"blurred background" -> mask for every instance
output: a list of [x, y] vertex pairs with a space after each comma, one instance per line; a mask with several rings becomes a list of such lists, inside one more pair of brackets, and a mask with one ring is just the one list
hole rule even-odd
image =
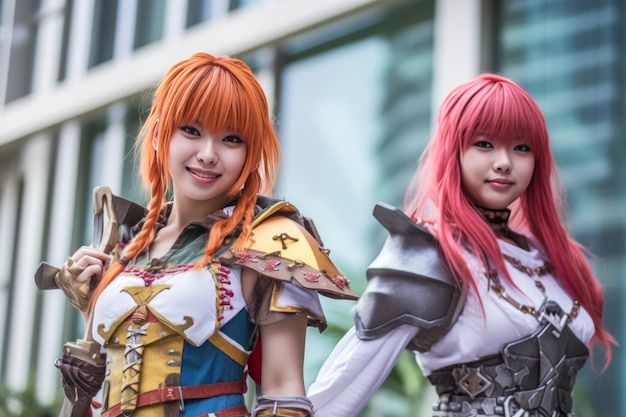
[[[269, 97], [283, 149], [283, 164], [276, 196], [289, 200], [314, 220], [332, 257], [360, 295], [365, 286], [364, 272], [386, 236], [370, 214], [378, 199], [398, 206], [420, 153], [429, 137], [435, 110], [449, 89], [485, 71], [502, 73], [526, 87], [544, 110], [571, 211], [564, 220], [576, 238], [594, 253], [593, 266], [606, 292], [606, 326], [620, 342], [624, 327], [626, 207], [626, 95], [626, 2], [622, 0], [56, 0], [0, 0], [0, 416], [39, 417], [57, 415], [61, 398], [60, 377], [53, 363], [64, 343], [82, 337], [81, 319], [59, 291], [38, 292], [32, 277], [42, 259], [59, 266], [76, 248], [92, 241], [92, 188], [106, 184], [117, 194], [144, 204], [131, 148], [149, 97], [148, 91], [173, 64], [197, 51], [235, 56], [246, 61], [258, 75]], [[407, 351], [361, 416], [428, 416], [434, 395]], [[575, 397], [576, 416], [626, 416], [623, 349], [617, 347], [609, 370], [599, 375], [588, 365], [577, 382]], [[306, 355], [307, 387], [339, 338], [351, 325], [352, 302], [323, 300], [330, 326], [323, 334], [310, 330]], [[598, 349], [594, 363], [602, 364], [602, 352]]]

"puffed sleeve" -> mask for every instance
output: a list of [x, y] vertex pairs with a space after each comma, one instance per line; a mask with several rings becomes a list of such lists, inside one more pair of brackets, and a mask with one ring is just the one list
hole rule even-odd
[[420, 329], [409, 325], [402, 325], [391, 330], [382, 337], [370, 340], [364, 340], [358, 337], [354, 327], [348, 331], [334, 349], [323, 365], [315, 381], [308, 390], [307, 395], [313, 404], [316, 417], [349, 417], [356, 416], [363, 409], [374, 393], [385, 380], [395, 365], [406, 346], [416, 335]]

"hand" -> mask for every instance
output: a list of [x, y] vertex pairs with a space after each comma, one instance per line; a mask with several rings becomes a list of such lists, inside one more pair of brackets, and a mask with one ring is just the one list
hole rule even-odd
[[55, 277], [55, 281], [59, 288], [62, 289], [68, 299], [73, 306], [83, 313], [88, 310], [90, 296], [93, 290], [104, 274], [105, 268], [105, 264], [111, 260], [111, 256], [91, 247], [83, 246], [72, 255], [61, 268], [59, 272]]

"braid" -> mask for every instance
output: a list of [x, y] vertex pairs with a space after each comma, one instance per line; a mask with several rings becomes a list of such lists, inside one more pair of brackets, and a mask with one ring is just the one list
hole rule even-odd
[[241, 232], [236, 242], [234, 243], [233, 248], [235, 252], [245, 250], [251, 242], [252, 232], [252, 223], [254, 216], [254, 209], [257, 199], [257, 195], [255, 191], [259, 189], [261, 183], [259, 174], [256, 171], [251, 174], [240, 198], [239, 201], [238, 207], [241, 212], [241, 216], [243, 220], [241, 224]]
[[205, 254], [201, 259], [196, 262], [195, 268], [202, 268], [210, 262], [213, 256], [222, 245], [225, 237], [236, 229], [238, 225], [241, 225], [241, 231], [232, 248], [236, 253], [246, 249], [249, 245], [252, 233], [252, 221], [254, 217], [254, 209], [257, 197], [256, 192], [255, 181], [250, 182], [253, 177], [257, 179], [258, 175], [256, 172], [250, 175], [250, 179], [247, 186], [243, 190], [242, 194], [239, 198], [231, 216], [214, 224], [210, 231]]
[[123, 271], [126, 266], [122, 259], [128, 260], [133, 258], [139, 253], [149, 246], [154, 239], [156, 233], [155, 228], [164, 200], [164, 191], [160, 180], [155, 180], [152, 189], [152, 198], [148, 207], [148, 213], [146, 217], [142, 228], [138, 235], [131, 241], [127, 248], [123, 258], [109, 266], [92, 294], [90, 304], [90, 310], [92, 310], [97, 299], [104, 289]]

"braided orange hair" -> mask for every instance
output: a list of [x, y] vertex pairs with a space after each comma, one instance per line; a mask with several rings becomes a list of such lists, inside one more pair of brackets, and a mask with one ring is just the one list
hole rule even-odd
[[[156, 234], [155, 228], [159, 214], [171, 185], [168, 163], [168, 152], [171, 138], [180, 125], [193, 121], [205, 126], [213, 132], [229, 129], [239, 132], [246, 141], [247, 153], [241, 176], [229, 192], [228, 198], [234, 198], [241, 192], [232, 216], [216, 223], [210, 231], [205, 254], [196, 264], [197, 269], [205, 266], [222, 243], [224, 238], [241, 223], [241, 233], [232, 247], [235, 251], [243, 250], [249, 245], [257, 193], [270, 193], [275, 185], [280, 153], [279, 143], [273, 126], [265, 93], [250, 68], [241, 60], [224, 56], [215, 57], [207, 53], [197, 53], [175, 64], [159, 83], [153, 96], [151, 110], [138, 135], [135, 147], [140, 156], [140, 172], [144, 187], [151, 192], [147, 215], [142, 229], [125, 250], [125, 259], [131, 259], [144, 250], [153, 242]], [[125, 266], [117, 262], [109, 266], [91, 299], [91, 309], [104, 288], [117, 277]], [[157, 153], [153, 142], [155, 137], [156, 142]]]

